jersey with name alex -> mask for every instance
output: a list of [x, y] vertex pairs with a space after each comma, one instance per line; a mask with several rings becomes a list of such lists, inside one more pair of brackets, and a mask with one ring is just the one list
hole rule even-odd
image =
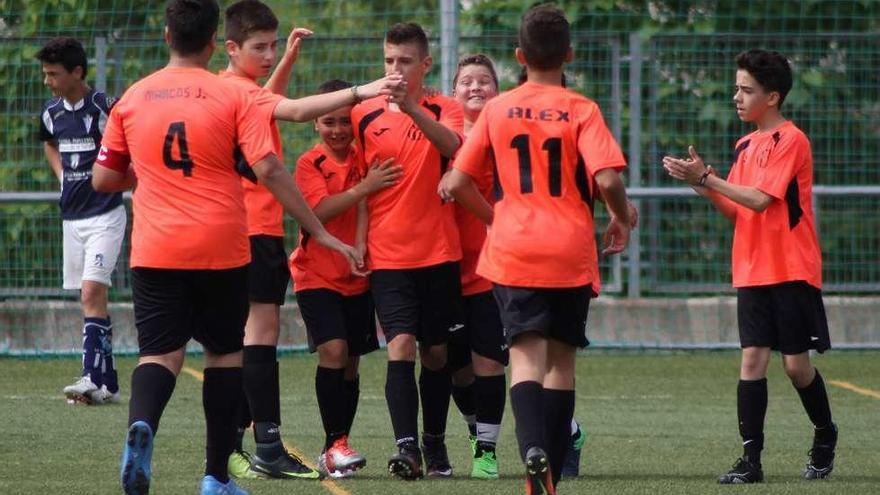
[[808, 137], [789, 120], [775, 129], [764, 132], [756, 131], [741, 138], [736, 144], [734, 163], [728, 177], [730, 183], [755, 187], [774, 198], [763, 212], [759, 213], [737, 204], [732, 256], [733, 287], [763, 286], [791, 281], [804, 281], [817, 288], [822, 287], [821, 253], [816, 232], [812, 203], [813, 167], [811, 147]]
[[[348, 261], [338, 252], [324, 247], [313, 241], [307, 233], [301, 231], [299, 246], [290, 257], [290, 264], [295, 292], [310, 289], [327, 289], [335, 291], [345, 296], [357, 295], [367, 291], [368, 287], [366, 277], [352, 275]], [[349, 154], [343, 162], [336, 161], [331, 154], [327, 152], [323, 144], [319, 143], [300, 157], [294, 174], [296, 183], [312, 210], [323, 200], [332, 195], [344, 192], [360, 182], [359, 163], [356, 149], [352, 147]], [[349, 245], [354, 245], [357, 225], [357, 205], [343, 212], [323, 224], [328, 232]]]
[[[272, 193], [263, 185], [259, 183], [255, 174], [243, 159], [238, 165], [242, 178], [245, 206], [247, 212], [248, 228], [248, 236], [267, 235], [280, 237], [284, 235], [283, 224], [283, 208]], [[229, 71], [222, 71], [218, 74], [223, 78], [240, 85], [246, 89], [254, 100], [256, 110], [264, 114], [264, 118], [269, 120], [272, 133], [272, 142], [275, 155], [281, 160], [283, 156], [282, 143], [280, 133], [274, 118], [274, 109], [284, 97], [262, 87], [255, 81], [246, 77], [239, 76]]]
[[591, 204], [590, 178], [603, 169], [622, 170], [626, 165], [621, 150], [608, 129], [597, 104], [581, 95], [560, 87], [528, 82], [489, 101], [483, 110], [455, 162], [454, 167], [477, 179], [494, 165], [496, 188], [495, 216], [479, 261], [477, 273], [498, 284], [534, 288], [557, 288], [576, 287], [598, 282], [598, 264]]
[[243, 266], [251, 260], [240, 174], [236, 170], [235, 150], [237, 145], [249, 163], [255, 163], [274, 153], [269, 122], [256, 110], [248, 91], [201, 68], [166, 67], [135, 83], [120, 100], [111, 114], [103, 139], [102, 152], [109, 156], [128, 155], [138, 182], [133, 194], [134, 221], [132, 235], [131, 266], [176, 269], [225, 269]]
[[[452, 204], [443, 203], [436, 193], [441, 176], [448, 168], [449, 162], [428, 139], [408, 115], [392, 109], [383, 97], [377, 97], [355, 106], [352, 111], [352, 126], [362, 162], [361, 175], [366, 176], [366, 166], [392, 157], [403, 169], [403, 176], [397, 184], [374, 194], [368, 198], [369, 219], [367, 261], [370, 269], [406, 269], [419, 268], [462, 259]], [[419, 105], [435, 119], [461, 136], [463, 129], [463, 111], [458, 101], [439, 95], [423, 98]]]
[[40, 140], [55, 142], [61, 157], [62, 169], [60, 208], [63, 220], [73, 220], [93, 217], [111, 210], [122, 204], [122, 193], [98, 193], [91, 186], [92, 169], [99, 147], [109, 113], [116, 99], [91, 89], [79, 102], [72, 104], [60, 97], [51, 99], [45, 104], [41, 113], [40, 126]]

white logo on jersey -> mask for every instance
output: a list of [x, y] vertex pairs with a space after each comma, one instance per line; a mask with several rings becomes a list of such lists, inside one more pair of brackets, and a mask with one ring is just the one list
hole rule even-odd
[[79, 168], [78, 167], [80, 163], [80, 157], [79, 153], [73, 153], [70, 158], [70, 167], [73, 169]]
[[82, 118], [85, 128], [86, 133], [90, 132], [92, 123], [94, 118], [90, 115], [86, 115]]

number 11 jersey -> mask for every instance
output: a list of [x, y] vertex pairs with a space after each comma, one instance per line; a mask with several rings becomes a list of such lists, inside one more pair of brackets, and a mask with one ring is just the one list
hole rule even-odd
[[256, 163], [274, 152], [270, 126], [271, 115], [254, 105], [246, 89], [200, 68], [165, 68], [139, 81], [129, 88], [111, 112], [101, 146], [115, 153], [129, 156], [139, 183], [133, 194], [132, 267], [183, 269], [225, 269], [243, 266], [251, 260], [241, 178], [236, 170], [235, 147], [239, 147], [248, 163]]
[[620, 170], [626, 166], [621, 150], [608, 129], [596, 103], [565, 88], [528, 82], [489, 101], [485, 106], [454, 163], [454, 167], [477, 179], [489, 168], [494, 167], [496, 202], [494, 206], [494, 220], [482, 250], [477, 269], [478, 274], [496, 283], [511, 286], [537, 288], [564, 288], [598, 284], [599, 279], [592, 206], [592, 177], [605, 167]]

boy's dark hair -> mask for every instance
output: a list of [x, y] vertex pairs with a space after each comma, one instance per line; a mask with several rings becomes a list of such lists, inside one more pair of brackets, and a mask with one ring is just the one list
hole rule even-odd
[[[525, 66], [523, 66], [520, 73], [518, 77], [517, 86], [524, 84], [528, 79], [528, 74], [527, 70]], [[567, 78], [564, 72], [561, 76], [561, 85], [563, 88], [567, 88]]]
[[88, 68], [87, 55], [81, 43], [77, 40], [71, 37], [59, 37], [51, 40], [38, 51], [35, 56], [40, 62], [48, 64], [61, 64], [68, 72], [72, 72], [78, 66], [82, 67], [82, 79], [85, 79]]
[[271, 8], [258, 0], [241, 0], [229, 6], [225, 12], [225, 38], [234, 42], [241, 46], [254, 32], [277, 31], [279, 22]]
[[169, 0], [166, 6], [166, 21], [170, 34], [170, 48], [182, 56], [198, 54], [208, 45], [215, 35], [218, 27], [219, 17], [219, 7], [216, 0]]
[[324, 82], [319, 85], [317, 89], [317, 94], [322, 94], [329, 93], [337, 91], [344, 89], [350, 88], [354, 85], [351, 83], [343, 80], [337, 79], [332, 79]]
[[750, 49], [737, 55], [735, 60], [739, 69], [746, 70], [761, 86], [767, 92], [778, 92], [780, 96], [779, 106], [780, 108], [792, 86], [793, 82], [792, 70], [788, 61], [784, 56], [777, 52], [758, 49]]
[[457, 84], [461, 70], [465, 67], [471, 65], [477, 65], [482, 66], [488, 69], [495, 85], [498, 88], [499, 83], [496, 71], [492, 62], [486, 55], [480, 53], [478, 54], [466, 55], [459, 60], [453, 80], [452, 84], [454, 88]]
[[570, 38], [570, 27], [563, 11], [553, 5], [540, 5], [529, 10], [523, 15], [518, 37], [519, 45], [529, 66], [539, 70], [553, 70], [562, 66], [571, 43]]
[[396, 23], [386, 33], [384, 42], [393, 45], [399, 45], [409, 43], [413, 43], [417, 44], [422, 56], [425, 57], [429, 54], [429, 46], [427, 37], [421, 26], [415, 23]]

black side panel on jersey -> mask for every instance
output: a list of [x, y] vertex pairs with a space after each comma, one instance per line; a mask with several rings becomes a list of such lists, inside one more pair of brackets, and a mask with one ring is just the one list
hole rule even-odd
[[800, 198], [797, 177], [794, 177], [788, 185], [785, 196], [785, 200], [788, 208], [789, 224], [790, 229], [794, 229], [798, 224], [803, 215], [803, 211], [799, 202]]
[[247, 161], [240, 147], [236, 145], [233, 152], [236, 172], [242, 177], [255, 184], [258, 183], [258, 179], [250, 164]]
[[359, 133], [361, 141], [361, 145], [365, 152], [366, 149], [365, 136], [365, 131], [369, 124], [373, 122], [377, 118], [385, 111], [381, 108], [369, 113], [365, 115], [358, 125]]

